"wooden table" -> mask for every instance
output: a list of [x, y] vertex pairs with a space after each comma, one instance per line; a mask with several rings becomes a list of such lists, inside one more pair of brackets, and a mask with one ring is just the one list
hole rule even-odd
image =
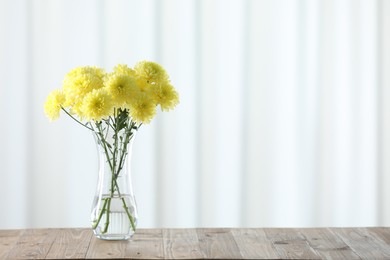
[[168, 229], [139, 229], [131, 241], [103, 241], [94, 237], [91, 230], [83, 228], [67, 229], [37, 229], [15, 230], [0, 230], [0, 259], [16, 259], [47, 258], [51, 259], [66, 258], [141, 258], [189, 259], [217, 258], [224, 259], [229, 258], [240, 259], [244, 258], [289, 259], [324, 259], [390, 259], [390, 228], [374, 227], [370, 228], [247, 228], [232, 229], [228, 228]]

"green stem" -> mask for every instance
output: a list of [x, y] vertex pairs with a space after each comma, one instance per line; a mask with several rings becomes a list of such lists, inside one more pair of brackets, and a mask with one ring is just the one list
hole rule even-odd
[[126, 135], [125, 140], [126, 141], [122, 142], [122, 151], [120, 160], [117, 173], [116, 175], [119, 175], [119, 172], [122, 170], [124, 161], [123, 160], [124, 158], [127, 154], [127, 146], [133, 136], [132, 128], [133, 130], [133, 128], [138, 130], [138, 129], [142, 124], [142, 123], [137, 127], [135, 127], [135, 124], [131, 119], [129, 123], [126, 127]]
[[129, 211], [129, 208], [127, 206], [124, 198], [121, 198], [122, 202], [123, 202], [123, 206], [129, 218], [133, 231], [135, 231], [136, 227], [135, 226], [134, 218], [133, 217]]
[[102, 199], [104, 200], [104, 203], [102, 209], [101, 208], [99, 214], [98, 218], [94, 224], [93, 223], [92, 229], [95, 229], [98, 225], [102, 217], [105, 210], [106, 210], [107, 202], [107, 198]]
[[[112, 170], [114, 166], [110, 159], [106, 141], [103, 134], [103, 130], [100, 123], [96, 123], [96, 126], [98, 130], [98, 137], [100, 140], [102, 145], [108, 162], [111, 169]], [[108, 228], [110, 215], [110, 209], [111, 199], [113, 196], [113, 182], [111, 182], [111, 198], [106, 198], [105, 205], [107, 207], [107, 211], [105, 208], [105, 206], [100, 213], [100, 214], [104, 214], [101, 212], [106, 211], [106, 221], [104, 229], [102, 232], [102, 233], [106, 233]], [[101, 217], [100, 217], [95, 225], [97, 226], [99, 223], [101, 219]]]
[[[93, 226], [93, 228], [96, 228], [100, 222], [103, 214], [106, 212], [106, 222], [103, 229], [102, 233], [106, 233], [110, 222], [110, 212], [111, 200], [114, 196], [115, 188], [118, 195], [122, 200], [123, 206], [130, 221], [133, 231], [135, 231], [135, 223], [134, 218], [131, 214], [125, 200], [122, 196], [117, 181], [119, 174], [123, 167], [124, 162], [124, 158], [127, 153], [127, 146], [133, 135], [132, 129], [138, 129], [141, 125], [135, 128], [135, 124], [131, 119], [129, 123], [130, 124], [126, 124], [125, 131], [126, 133], [125, 140], [121, 140], [122, 145], [122, 149], [118, 149], [119, 131], [118, 127], [122, 125], [125, 119], [120, 120], [119, 115], [115, 115], [115, 121], [111, 119], [113, 124], [112, 126], [109, 120], [106, 121], [107, 125], [108, 125], [107, 132], [110, 127], [115, 130], [114, 139], [114, 149], [112, 150], [108, 150], [108, 145], [105, 138], [104, 139], [103, 130], [100, 123], [96, 122], [96, 126], [99, 132], [95, 132], [103, 147], [108, 162], [110, 167], [112, 176], [111, 179], [111, 191], [110, 198], [106, 198], [102, 209], [96, 222]], [[116, 160], [119, 152], [119, 165], [116, 164]], [[110, 151], [112, 155], [112, 160], [110, 157], [109, 151]]]
[[101, 142], [105, 152], [107, 160], [109, 164], [111, 170], [113, 170], [113, 166], [111, 162], [107, 148], [107, 145], [105, 139], [103, 135], [103, 131], [101, 127], [97, 122], [96, 125], [98, 129], [98, 135], [101, 137], [99, 138]]
[[70, 114], [67, 110], [62, 107], [60, 108], [69, 116], [78, 123], [84, 127], [92, 131], [94, 131], [93, 129], [89, 127], [85, 124], [82, 123]]
[[127, 146], [132, 137], [133, 133], [130, 131], [128, 131], [126, 135], [125, 140], [122, 144], [122, 149], [119, 163], [118, 168], [118, 172], [117, 170], [116, 176], [118, 176], [123, 167], [124, 161], [124, 157], [126, 156], [127, 152]]
[[103, 234], [107, 232], [110, 221], [109, 222], [110, 210], [111, 198], [107, 198], [108, 202], [106, 217], [106, 222], [104, 228], [104, 230], [102, 232]]
[[[117, 165], [116, 164], [116, 159], [118, 151], [118, 116], [116, 116], [115, 119], [115, 133], [113, 137], [114, 137], [114, 144], [113, 161], [113, 167], [111, 170], [112, 175], [111, 190], [111, 196], [113, 195], [114, 189], [114, 177], [118, 174], [114, 173], [116, 172]], [[116, 182], [116, 177], [115, 179], [115, 184]], [[118, 169], [118, 173], [119, 175], [119, 171]]]

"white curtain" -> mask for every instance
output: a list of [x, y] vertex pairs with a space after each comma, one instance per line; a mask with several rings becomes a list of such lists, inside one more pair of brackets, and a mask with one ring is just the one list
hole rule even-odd
[[134, 144], [132, 166], [133, 183], [140, 214], [139, 227], [268, 227], [357, 226], [390, 225], [390, 1], [382, 0], [240, 0], [146, 0], [142, 1], [74, 0], [0, 0], [0, 228], [49, 227], [89, 227], [89, 215], [97, 177], [97, 154], [92, 135], [65, 115], [52, 124], [43, 114], [43, 104], [48, 93], [60, 86], [64, 75], [74, 67], [85, 65], [101, 66], [109, 70], [119, 62], [131, 65], [140, 60], [155, 60], [166, 68], [181, 97], [181, 104], [171, 113], [159, 113], [155, 121], [140, 130]]

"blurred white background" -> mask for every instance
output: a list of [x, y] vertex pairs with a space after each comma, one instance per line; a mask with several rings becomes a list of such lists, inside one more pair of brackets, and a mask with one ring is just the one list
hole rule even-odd
[[43, 105], [49, 92], [61, 86], [64, 75], [74, 67], [85, 65], [101, 66], [109, 70], [119, 62], [133, 66], [139, 59], [157, 61], [166, 68], [181, 97], [181, 102], [174, 112], [160, 113], [151, 124], [143, 127], [135, 139], [133, 154], [133, 182], [140, 215], [139, 227], [260, 227], [359, 226], [390, 225], [390, 0], [146, 0], [140, 1], [126, 0], [0, 0], [0, 228], [51, 227], [89, 227], [89, 216], [97, 178], [97, 154], [92, 134], [63, 114], [58, 121], [50, 123], [43, 113]]

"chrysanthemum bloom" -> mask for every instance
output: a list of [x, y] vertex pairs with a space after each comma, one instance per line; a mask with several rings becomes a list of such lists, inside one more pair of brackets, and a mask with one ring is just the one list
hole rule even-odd
[[[103, 87], [104, 70], [96, 67], [86, 66], [84, 67], [79, 67], [74, 69], [66, 75], [63, 84], [63, 91], [65, 95], [66, 101], [65, 106], [70, 107], [82, 102], [83, 98], [94, 89], [99, 89]], [[76, 108], [72, 110], [77, 110]]]
[[81, 107], [82, 115], [87, 121], [94, 121], [98, 122], [107, 117], [113, 114], [113, 102], [111, 97], [105, 89], [99, 89], [97, 90], [93, 90], [85, 96]]
[[81, 119], [83, 119], [83, 113], [82, 109], [83, 103], [83, 98], [79, 98], [79, 101], [78, 102], [73, 104], [73, 105], [69, 107], [69, 112], [74, 115], [76, 115]]
[[114, 111], [122, 111], [128, 113], [130, 118], [140, 123], [149, 123], [156, 113], [156, 106], [160, 105], [162, 111], [171, 110], [179, 103], [179, 96], [177, 92], [171, 84], [168, 76], [164, 68], [155, 62], [141, 61], [135, 65], [134, 69], [124, 64], [120, 64], [114, 67], [113, 72], [106, 74], [104, 70], [100, 68], [90, 66], [78, 67], [70, 71], [64, 78], [61, 95], [61, 99], [54, 97], [54, 95], [49, 97], [45, 107], [46, 114], [53, 120], [58, 118], [61, 107], [71, 116], [76, 120], [72, 115], [76, 116], [83, 121], [100, 121], [111, 116], [115, 117], [120, 114], [114, 114]]
[[130, 105], [130, 116], [137, 122], [141, 123], [141, 122], [146, 124], [151, 122], [150, 121], [152, 120], [156, 113], [156, 104], [154, 100], [148, 95], [140, 91], [134, 100]]
[[62, 104], [65, 102], [65, 97], [63, 93], [59, 90], [53, 90], [48, 96], [46, 101], [44, 105], [44, 109], [45, 113], [51, 121], [53, 121], [59, 118]]
[[132, 68], [130, 68], [125, 64], [118, 64], [118, 65], [114, 67], [113, 72], [114, 70], [114, 73], [120, 74], [124, 74], [128, 75], [132, 77], [135, 77], [136, 73]]
[[153, 82], [157, 83], [161, 83], [165, 81], [168, 81], [168, 75], [163, 67], [157, 63], [148, 61], [141, 61], [136, 64], [134, 68], [137, 74], [141, 77], [145, 78], [148, 82], [152, 83]]
[[167, 111], [173, 109], [179, 102], [179, 96], [177, 92], [171, 84], [165, 83], [167, 84], [156, 84], [151, 87], [154, 98], [156, 102], [156, 103], [160, 105], [162, 111]]
[[73, 69], [68, 73], [67, 73], [66, 77], [74, 77], [81, 74], [91, 74], [95, 75], [100, 78], [103, 78], [105, 75], [105, 73], [104, 69], [94, 66], [80, 66], [82, 67], [77, 67]]
[[150, 91], [150, 88], [152, 84], [149, 83], [145, 78], [141, 77], [137, 76], [139, 77], [136, 77], [136, 83], [139, 91], [146, 93]]
[[126, 102], [130, 103], [136, 94], [138, 90], [135, 79], [127, 74], [116, 73], [112, 73], [106, 77], [105, 82], [105, 88], [112, 97], [114, 103], [117, 108], [122, 107]]

